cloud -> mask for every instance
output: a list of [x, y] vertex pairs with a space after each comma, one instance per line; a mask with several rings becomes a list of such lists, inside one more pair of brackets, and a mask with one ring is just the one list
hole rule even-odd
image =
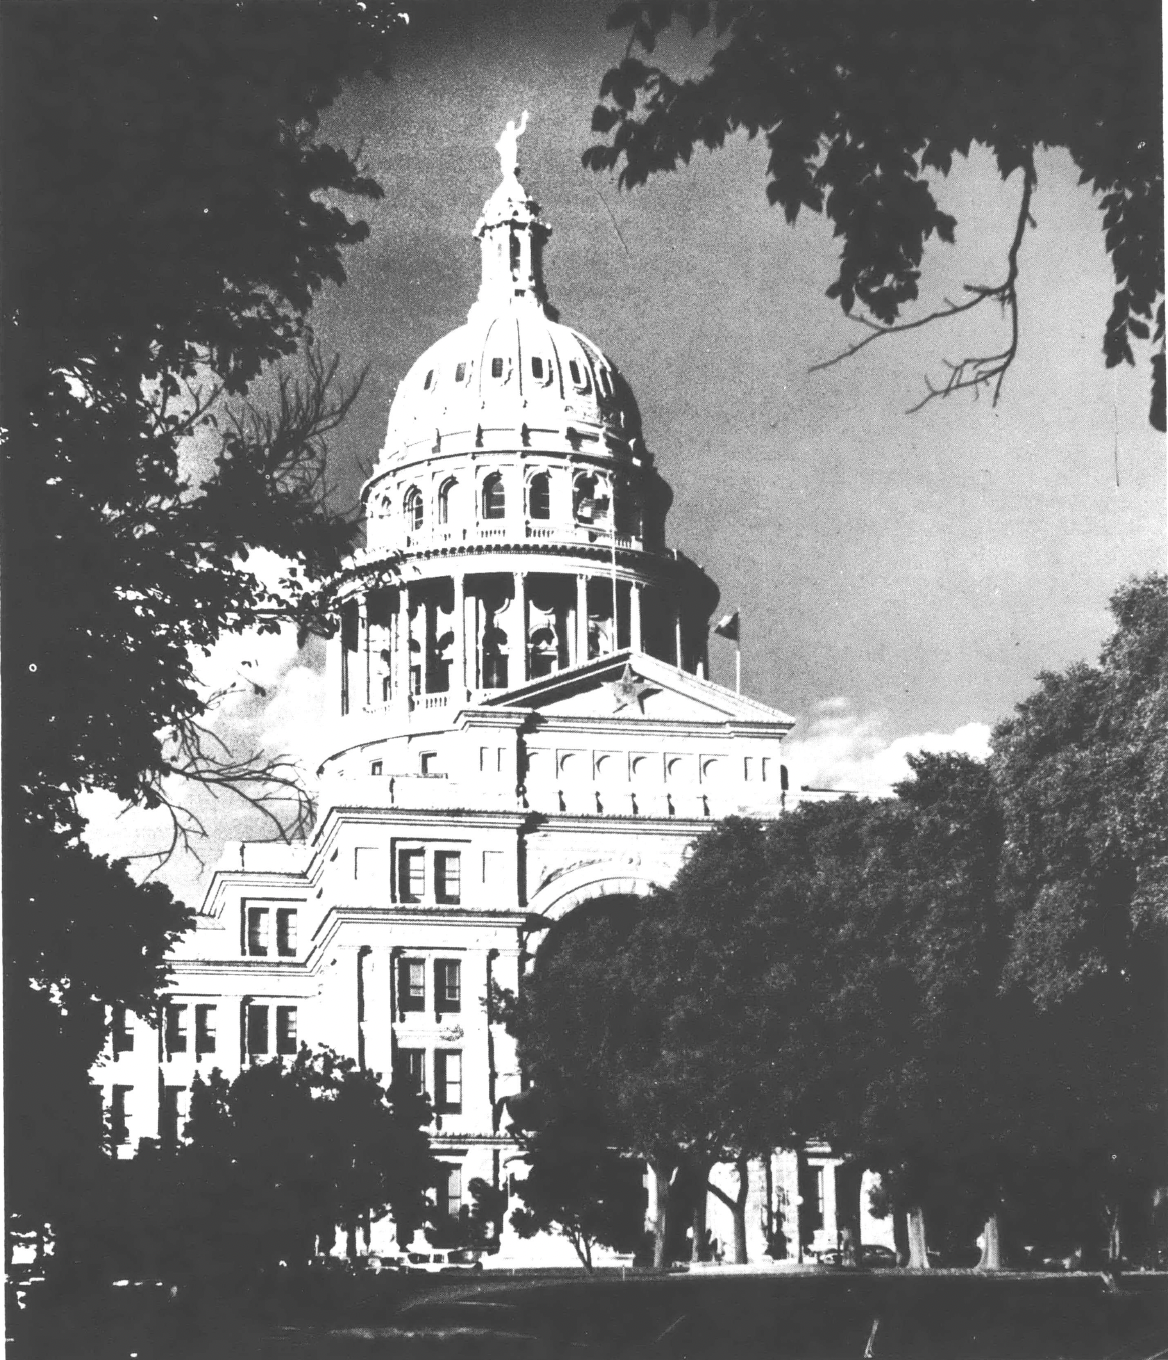
[[801, 734], [784, 743], [785, 758], [795, 789], [807, 784], [816, 788], [844, 789], [875, 797], [890, 795], [895, 784], [911, 776], [906, 756], [922, 751], [933, 753], [955, 751], [983, 760], [989, 753], [990, 725], [978, 722], [967, 723], [948, 733], [928, 731], [893, 737], [888, 734], [884, 717], [876, 714], [860, 715], [848, 699], [837, 697], [817, 703], [809, 723], [795, 730]]
[[[312, 786], [318, 728], [313, 716], [322, 712], [325, 694], [324, 645], [312, 639], [304, 649], [297, 649], [294, 627], [272, 634], [245, 633], [224, 635], [206, 656], [197, 654], [193, 662], [204, 696], [218, 696], [203, 723], [236, 760], [262, 751], [269, 758], [281, 755], [298, 764], [310, 790]], [[272, 839], [273, 826], [231, 793], [214, 794], [179, 778], [167, 781], [167, 794], [198, 817], [208, 834], [194, 843], [198, 856], [179, 853], [155, 874], [189, 905], [200, 903], [210, 871], [218, 862], [228, 840]], [[129, 808], [107, 793], [93, 793], [79, 799], [80, 811], [90, 821], [84, 838], [94, 851], [117, 857], [147, 856], [165, 847], [171, 839], [171, 822], [167, 812]], [[247, 568], [273, 583], [281, 565], [271, 554], [256, 554], [249, 557]], [[157, 863], [140, 857], [130, 865], [143, 878]]]

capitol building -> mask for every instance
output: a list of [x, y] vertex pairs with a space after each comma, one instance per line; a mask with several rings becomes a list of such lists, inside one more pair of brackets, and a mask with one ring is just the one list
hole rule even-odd
[[[193, 1077], [294, 1053], [301, 1043], [328, 1045], [379, 1074], [405, 1073], [433, 1099], [432, 1150], [447, 1171], [437, 1210], [457, 1220], [475, 1177], [510, 1191], [525, 1173], [506, 1110], [521, 1084], [513, 1043], [490, 1009], [493, 986], [519, 990], [549, 927], [584, 904], [622, 903], [669, 884], [710, 821], [732, 814], [778, 818], [790, 799], [781, 745], [794, 720], [708, 679], [708, 638], [719, 591], [698, 565], [666, 542], [669, 491], [647, 446], [634, 396], [614, 365], [591, 340], [557, 320], [546, 296], [540, 260], [551, 231], [515, 171], [515, 127], [499, 143], [504, 175], [473, 231], [481, 247], [481, 282], [465, 323], [425, 351], [399, 383], [384, 442], [362, 495], [367, 539], [332, 586], [340, 625], [328, 646], [327, 711], [303, 715], [320, 737], [316, 825], [305, 844], [234, 843], [210, 878], [194, 928], [175, 950], [171, 989], [158, 1026], [120, 1018], [97, 1073], [121, 1155], [131, 1155], [142, 1138], [181, 1138]], [[782, 1216], [794, 1255], [796, 1203], [817, 1245], [836, 1245], [833, 1159], [821, 1148], [798, 1177], [794, 1155], [780, 1152], [752, 1172], [747, 1240], [752, 1261], [763, 1259], [769, 1228]], [[499, 1260], [576, 1262], [562, 1239], [521, 1242], [505, 1220]], [[392, 1222], [373, 1223], [360, 1250], [395, 1252]], [[730, 1214], [711, 1196], [708, 1221], [716, 1238], [731, 1240]], [[889, 1229], [865, 1221], [865, 1241], [879, 1240]]]

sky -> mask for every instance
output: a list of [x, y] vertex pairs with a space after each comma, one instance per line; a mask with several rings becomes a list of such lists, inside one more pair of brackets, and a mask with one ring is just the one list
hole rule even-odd
[[[1147, 422], [1148, 356], [1134, 369], [1105, 370], [1100, 345], [1113, 287], [1097, 206], [1064, 152], [1044, 152], [1020, 265], [1021, 344], [997, 405], [962, 394], [906, 415], [952, 359], [998, 341], [1006, 319], [991, 314], [882, 340], [828, 371], [808, 371], [858, 338], [858, 330], [825, 295], [839, 250], [824, 219], [804, 214], [793, 228], [765, 200], [765, 149], [743, 137], [631, 192], [581, 166], [602, 73], [622, 56], [626, 37], [605, 31], [609, 1], [481, 3], [465, 8], [431, 3], [416, 10], [391, 78], [349, 87], [324, 121], [322, 135], [360, 153], [386, 197], [360, 209], [373, 230], [346, 258], [348, 283], [321, 296], [311, 317], [318, 337], [351, 374], [368, 369], [364, 389], [330, 451], [340, 495], [354, 499], [380, 448], [394, 389], [420, 351], [463, 321], [478, 287], [478, 247], [469, 234], [499, 176], [494, 144], [505, 121], [529, 110], [519, 172], [554, 232], [544, 260], [549, 293], [563, 320], [595, 341], [629, 380], [643, 413], [646, 441], [674, 495], [667, 540], [701, 563], [721, 589], [720, 611], [741, 610], [744, 691], [798, 719], [789, 742], [793, 782], [881, 791], [904, 775], [904, 753], [923, 748], [985, 752], [990, 729], [1034, 688], [1036, 674], [1094, 658], [1111, 629], [1107, 600], [1128, 577], [1165, 568], [1165, 446]], [[920, 309], [1001, 275], [1019, 193], [978, 149], [934, 190], [958, 222], [956, 245], [927, 248]], [[245, 672], [239, 643], [211, 662], [214, 682], [238, 675], [243, 710], [222, 720], [253, 743], [296, 748], [304, 708], [320, 690], [320, 650], [299, 654], [290, 639], [254, 645]], [[657, 61], [671, 71], [700, 69], [711, 48], [681, 33], [659, 47]], [[733, 647], [711, 639], [712, 679], [733, 685]], [[231, 809], [209, 809], [216, 836], [227, 833]], [[93, 835], [118, 836], [105, 803]], [[190, 865], [170, 875], [185, 887], [198, 877]], [[265, 696], [244, 682], [263, 674]]]

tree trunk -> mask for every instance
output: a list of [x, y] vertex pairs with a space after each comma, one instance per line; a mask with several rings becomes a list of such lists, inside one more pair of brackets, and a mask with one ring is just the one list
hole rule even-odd
[[579, 1231], [569, 1231], [565, 1233], [573, 1247], [579, 1259], [587, 1272], [593, 1273], [593, 1266], [591, 1252], [591, 1239], [585, 1234]]
[[695, 1182], [692, 1221], [692, 1230], [691, 1263], [697, 1263], [705, 1259], [705, 1243], [707, 1224], [708, 1170]]
[[659, 1269], [666, 1265], [666, 1256], [668, 1212], [670, 1193], [670, 1170], [664, 1163], [656, 1162], [652, 1164], [655, 1188], [654, 1243], [654, 1251], [653, 1266]]
[[982, 1251], [977, 1269], [987, 1271], [997, 1271], [1002, 1269], [1001, 1229], [1000, 1209], [996, 1203], [994, 1207], [987, 1217], [984, 1225]]
[[909, 1207], [907, 1215], [909, 1257], [908, 1268], [915, 1270], [929, 1270], [931, 1266], [928, 1256], [925, 1211], [920, 1204]]
[[740, 1265], [748, 1264], [746, 1233], [746, 1210], [749, 1187], [749, 1167], [747, 1158], [743, 1156], [736, 1161], [736, 1169], [739, 1180], [738, 1192], [733, 1208], [734, 1263]]
[[356, 1223], [351, 1222], [347, 1225], [346, 1234], [346, 1248], [347, 1258], [351, 1261], [355, 1260], [357, 1255], [357, 1245], [356, 1238], [357, 1228]]
[[861, 1240], [861, 1190], [864, 1167], [859, 1163], [846, 1161], [835, 1168], [836, 1214], [843, 1265], [853, 1267], [859, 1265]]
[[906, 1210], [895, 1206], [892, 1210], [894, 1242], [898, 1266], [903, 1267], [908, 1264], [909, 1256], [909, 1236]]
[[1108, 1205], [1108, 1235], [1107, 1258], [1109, 1266], [1119, 1262], [1123, 1256], [1124, 1237], [1123, 1230], [1123, 1219], [1122, 1200], [1118, 1197]]

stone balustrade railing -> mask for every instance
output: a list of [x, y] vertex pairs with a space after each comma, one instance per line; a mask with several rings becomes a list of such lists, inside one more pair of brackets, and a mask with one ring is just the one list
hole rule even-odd
[[471, 778], [456, 780], [439, 775], [379, 775], [334, 776], [323, 781], [319, 792], [322, 812], [330, 806], [362, 806], [419, 810], [466, 809], [531, 811], [548, 814], [634, 818], [718, 819], [733, 814], [773, 817], [783, 804], [783, 795], [776, 789], [773, 794], [748, 793], [745, 789], [633, 788], [627, 785], [574, 785], [562, 789], [544, 785], [519, 789]]

